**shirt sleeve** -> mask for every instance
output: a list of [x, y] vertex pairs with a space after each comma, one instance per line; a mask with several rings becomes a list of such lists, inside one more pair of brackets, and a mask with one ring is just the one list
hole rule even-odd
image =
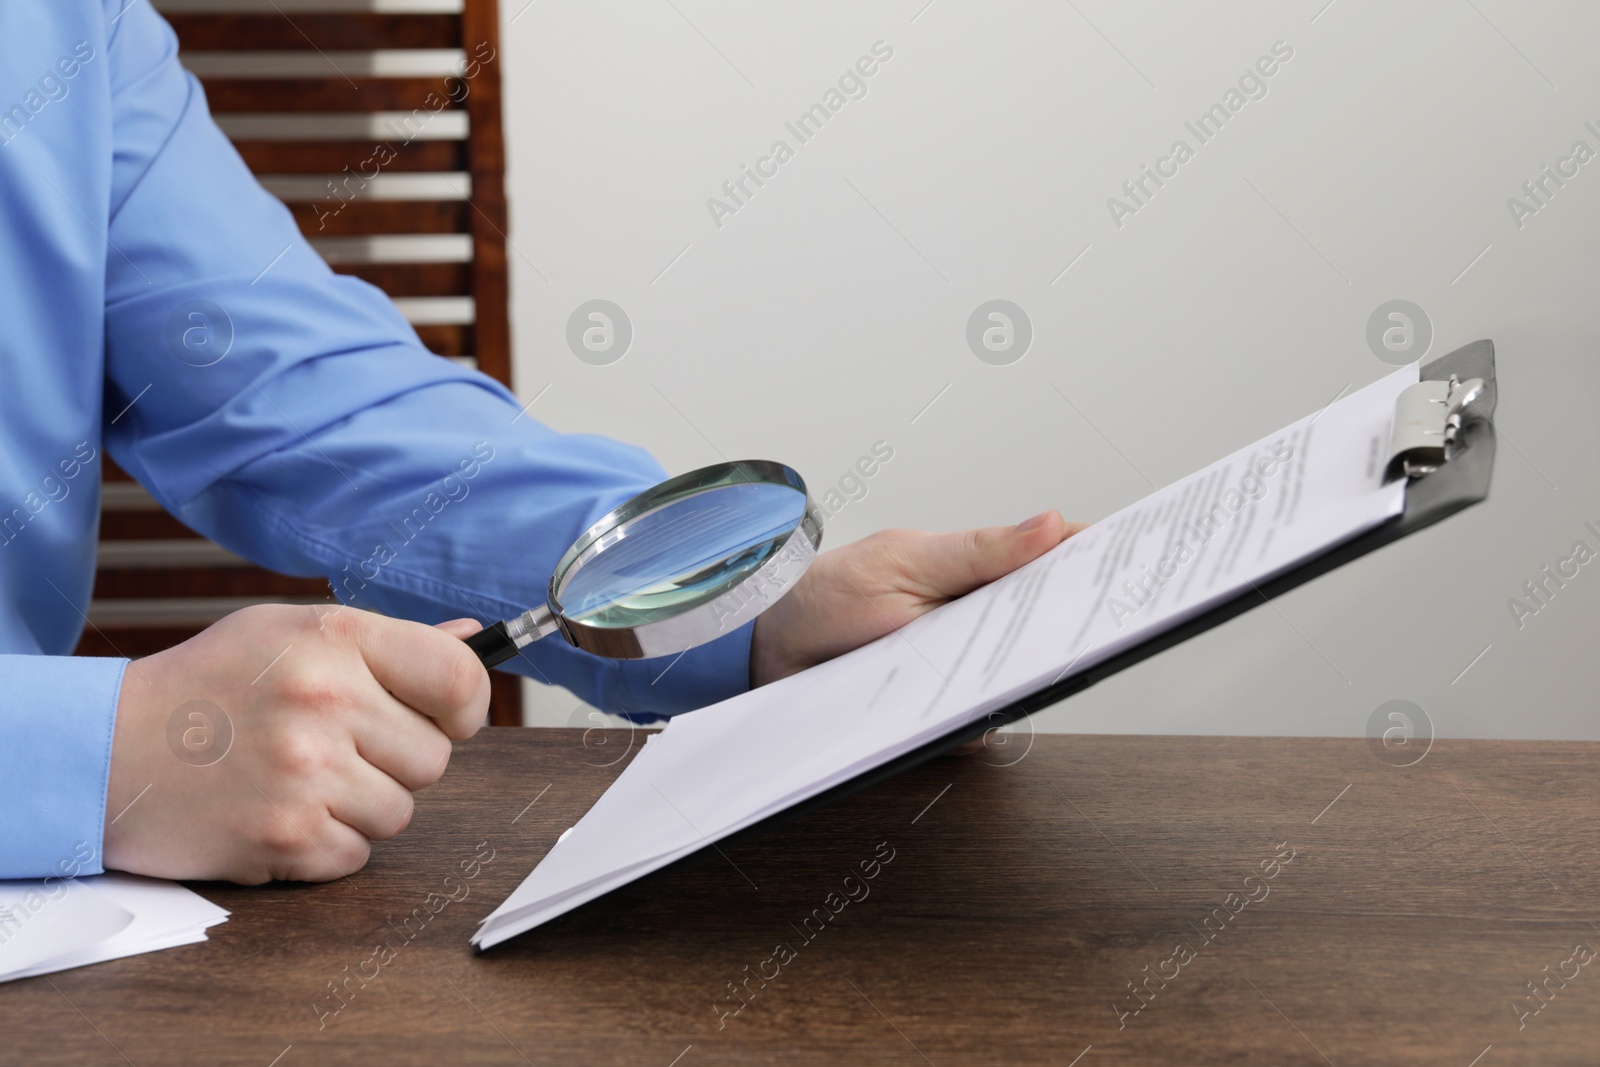
[[0, 841], [0, 879], [102, 873], [100, 856], [115, 711], [126, 659], [0, 655], [0, 720], [5, 722], [9, 741], [0, 742], [0, 810], [8, 813], [8, 825]]
[[[489, 377], [428, 353], [385, 294], [358, 279], [334, 274], [303, 238], [288, 210], [260, 187], [208, 114], [201, 87], [178, 63], [175, 34], [144, 0], [134, 0], [117, 19], [109, 42], [114, 156], [108, 211], [107, 412], [127, 410], [106, 432], [107, 450], [173, 514], [235, 552], [283, 574], [327, 577], [341, 602], [426, 623], [466, 615], [491, 623], [542, 602], [552, 568], [571, 541], [610, 508], [666, 476], [644, 450], [597, 436], [557, 433], [523, 413], [513, 395]], [[647, 720], [718, 701], [748, 688], [749, 624], [678, 658], [619, 662], [581, 652], [555, 636], [535, 643], [506, 667], [570, 690], [596, 706]]]

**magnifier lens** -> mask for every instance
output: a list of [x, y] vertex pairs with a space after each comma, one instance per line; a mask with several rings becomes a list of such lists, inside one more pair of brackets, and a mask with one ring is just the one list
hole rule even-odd
[[677, 498], [623, 522], [573, 559], [556, 583], [555, 604], [567, 618], [598, 627], [635, 626], [672, 616], [727, 592], [781, 548], [805, 516], [806, 494], [788, 485], [757, 482], [720, 485]]

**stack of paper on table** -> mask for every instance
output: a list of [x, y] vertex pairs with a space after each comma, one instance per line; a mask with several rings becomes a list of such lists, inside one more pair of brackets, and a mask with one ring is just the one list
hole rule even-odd
[[229, 913], [179, 884], [119, 873], [110, 873], [96, 876], [38, 881], [0, 881], [0, 981], [24, 978], [206, 940], [206, 929], [225, 921]]
[[1420, 376], [1414, 363], [1110, 516], [1020, 570], [911, 622], [899, 631], [812, 669], [674, 719], [640, 753], [578, 824], [566, 832], [517, 890], [483, 922], [472, 943], [487, 948], [1044, 688], [1171, 628], [1397, 515], [1404, 507], [1405, 479], [1385, 484], [1383, 470], [1398, 394]]

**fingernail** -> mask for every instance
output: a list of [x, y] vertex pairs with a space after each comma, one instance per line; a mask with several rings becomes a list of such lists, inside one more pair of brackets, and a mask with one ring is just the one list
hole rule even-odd
[[1050, 512], [1046, 511], [1032, 517], [1018, 524], [1014, 528], [1015, 532], [1020, 533], [1027, 533], [1042, 526], [1048, 519]]

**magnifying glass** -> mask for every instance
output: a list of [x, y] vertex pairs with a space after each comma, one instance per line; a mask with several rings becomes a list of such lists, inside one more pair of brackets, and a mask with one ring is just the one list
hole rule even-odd
[[534, 641], [558, 632], [574, 646], [607, 658], [630, 659], [672, 655], [710, 641], [746, 623], [784, 596], [816, 557], [823, 523], [800, 475], [786, 465], [762, 459], [719, 463], [669, 479], [619, 505], [586, 530], [560, 558], [549, 584], [546, 602], [518, 616], [494, 624], [465, 640], [488, 668], [504, 662]]

